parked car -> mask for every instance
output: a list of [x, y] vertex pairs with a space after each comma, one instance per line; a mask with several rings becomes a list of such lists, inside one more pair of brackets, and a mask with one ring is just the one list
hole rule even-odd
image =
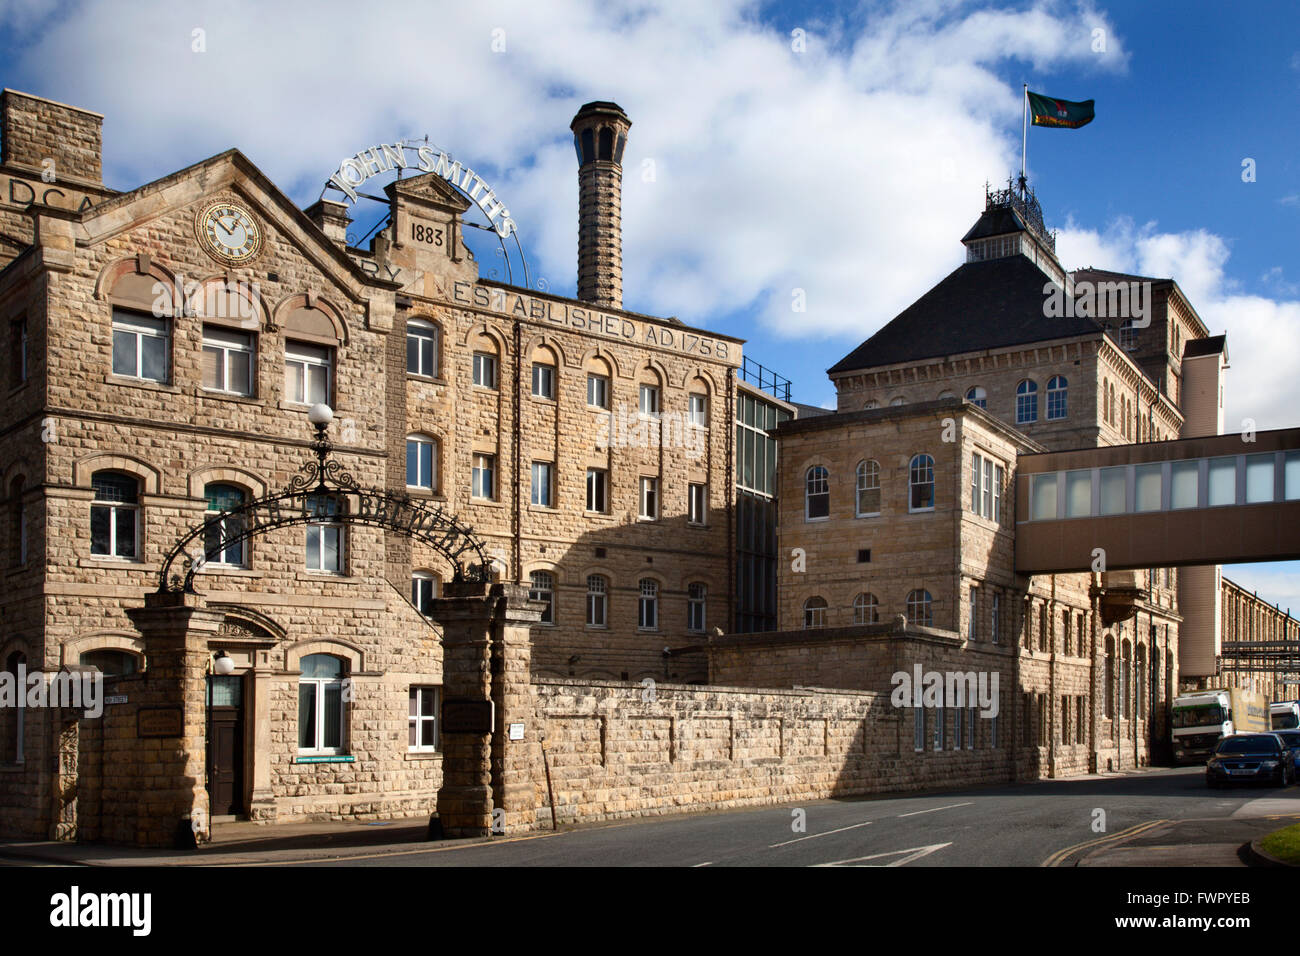
[[1293, 775], [1300, 774], [1300, 730], [1275, 730], [1274, 735], [1279, 737], [1290, 752], [1292, 761]]
[[1206, 784], [1212, 788], [1239, 782], [1262, 782], [1275, 786], [1287, 786], [1295, 781], [1295, 769], [1291, 752], [1281, 737], [1275, 733], [1254, 733], [1224, 737], [1217, 745], [1206, 766]]

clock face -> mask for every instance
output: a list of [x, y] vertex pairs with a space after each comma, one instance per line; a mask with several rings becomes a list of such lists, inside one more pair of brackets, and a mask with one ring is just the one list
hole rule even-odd
[[225, 202], [211, 204], [200, 213], [197, 223], [198, 235], [208, 252], [218, 259], [230, 263], [240, 263], [250, 261], [260, 251], [262, 240], [260, 228], [249, 212], [238, 204]]

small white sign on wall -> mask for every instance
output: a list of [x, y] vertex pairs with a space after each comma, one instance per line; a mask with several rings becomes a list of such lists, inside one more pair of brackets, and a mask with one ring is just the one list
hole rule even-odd
[[509, 726], [509, 739], [513, 741], [524, 739], [524, 723], [511, 723]]

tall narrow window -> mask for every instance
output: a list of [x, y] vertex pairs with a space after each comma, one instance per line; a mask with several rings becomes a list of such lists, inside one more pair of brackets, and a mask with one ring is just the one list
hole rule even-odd
[[483, 352], [475, 352], [472, 359], [473, 385], [494, 390], [497, 386], [497, 361], [494, 355]]
[[608, 584], [606, 578], [601, 575], [588, 575], [587, 580], [587, 607], [586, 622], [588, 627], [607, 627], [607, 600]]
[[253, 393], [253, 338], [251, 334], [231, 331], [223, 328], [205, 325], [203, 329], [202, 352], [202, 382], [204, 390], [247, 396]]
[[858, 464], [856, 471], [856, 514], [861, 517], [880, 514], [881, 491], [880, 486], [880, 466], [876, 460], [864, 460]]
[[336, 754], [343, 752], [344, 699], [343, 690], [343, 661], [326, 653], [304, 656], [300, 662], [301, 674], [299, 681], [299, 751], [306, 753]]
[[707, 485], [700, 483], [688, 483], [688, 522], [692, 524], [703, 525], [707, 523]]
[[406, 483], [408, 487], [431, 491], [435, 490], [436, 482], [437, 443], [434, 439], [420, 434], [411, 434], [406, 437]]
[[332, 367], [332, 349], [300, 342], [288, 341], [285, 346], [285, 400], [292, 403], [313, 405], [319, 403], [329, 404], [331, 391]]
[[704, 427], [708, 426], [708, 397], [704, 394], [692, 393], [689, 397], [689, 424]]
[[433, 686], [411, 686], [409, 690], [408, 705], [408, 750], [414, 752], [436, 752], [439, 746], [438, 721], [440, 688]]
[[495, 493], [495, 456], [483, 454], [474, 454], [473, 459], [471, 497], [493, 501]]
[[11, 482], [9, 496], [10, 500], [13, 558], [15, 566], [22, 567], [26, 565], [28, 558], [28, 532], [26, 514], [23, 501], [24, 481], [22, 477], [15, 477]]
[[854, 624], [872, 624], [879, 623], [879, 605], [876, 596], [868, 592], [857, 594], [854, 601]]
[[995, 644], [999, 643], [1000, 639], [999, 624], [1000, 595], [995, 591], [991, 596], [990, 605], [990, 632], [991, 642]]
[[137, 557], [139, 526], [139, 482], [134, 476], [110, 472], [97, 472], [92, 477], [93, 499], [91, 506], [91, 554], [96, 555], [133, 559]]
[[973, 641], [977, 640], [978, 603], [978, 588], [972, 585], [969, 590], [968, 640]]
[[605, 409], [609, 409], [609, 377], [596, 374], [587, 374], [587, 406]]
[[9, 332], [10, 356], [10, 373], [9, 384], [11, 388], [17, 387], [28, 379], [28, 335], [26, 318], [10, 321]]
[[829, 517], [829, 471], [823, 466], [813, 466], [806, 474], [806, 519], [811, 520]]
[[246, 504], [247, 496], [243, 489], [230, 484], [220, 483], [208, 483], [204, 488], [207, 507], [205, 518], [205, 556], [208, 563], [237, 567], [247, 566], [245, 541], [230, 541], [243, 531], [243, 517], [228, 514]]
[[932, 599], [930, 593], [924, 589], [912, 590], [908, 595], [906, 600], [907, 612], [907, 620], [909, 624], [931, 627], [933, 623]]
[[547, 508], [554, 507], [553, 478], [554, 467], [552, 463], [544, 462], [533, 462], [531, 468], [531, 504]]
[[589, 468], [586, 472], [586, 510], [590, 512], [603, 513], [608, 513], [609, 508], [608, 487], [608, 474], [607, 470]]
[[650, 384], [640, 384], [639, 389], [639, 410], [641, 414], [650, 417], [659, 417], [661, 412], [661, 400], [659, 386]]
[[640, 492], [639, 517], [644, 520], [654, 520], [658, 518], [659, 512], [659, 491], [657, 478], [642, 476], [640, 480]]
[[1038, 418], [1037, 392], [1038, 388], [1036, 383], [1031, 380], [1024, 380], [1018, 384], [1016, 392], [1016, 424], [1022, 424], [1036, 422]]
[[554, 577], [550, 572], [542, 571], [533, 571], [530, 576], [530, 585], [529, 600], [545, 602], [545, 608], [542, 613], [540, 624], [555, 624], [554, 596], [555, 592]]
[[422, 616], [429, 616], [432, 608], [432, 601], [437, 598], [439, 593], [438, 580], [432, 572], [426, 571], [413, 571], [411, 581], [411, 602]]
[[638, 628], [642, 630], [658, 630], [658, 583], [652, 579], [646, 578], [639, 581]]
[[1048, 420], [1055, 420], [1067, 418], [1068, 412], [1068, 382], [1064, 376], [1054, 376], [1049, 380], [1047, 392], [1047, 412], [1046, 416]]
[[553, 400], [555, 399], [555, 367], [548, 364], [535, 363], [532, 367], [532, 395], [536, 397]]
[[687, 627], [688, 632], [703, 633], [706, 628], [706, 605], [707, 589], [704, 583], [691, 583], [688, 588]]
[[807, 599], [804, 604], [804, 629], [825, 628], [828, 606], [825, 599], [819, 596], [814, 596]]
[[428, 377], [438, 377], [438, 329], [433, 323], [422, 319], [412, 319], [407, 322], [406, 338], [407, 356], [407, 373]]
[[1106, 718], [1114, 718], [1115, 682], [1114, 642], [1112, 637], [1107, 636], [1105, 643], [1104, 675], [1105, 683], [1105, 705], [1104, 714]]
[[170, 325], [167, 320], [118, 309], [112, 311], [113, 355], [113, 374], [163, 383], [168, 381], [170, 345]]
[[935, 482], [934, 461], [932, 457], [926, 454], [918, 454], [911, 459], [909, 470], [909, 512], [933, 510], [934, 506]]
[[332, 496], [308, 496], [304, 502], [305, 509], [316, 517], [306, 528], [306, 555], [305, 562], [307, 570], [335, 573], [342, 573], [345, 562], [345, 542], [343, 525], [339, 517], [341, 510], [340, 500]]

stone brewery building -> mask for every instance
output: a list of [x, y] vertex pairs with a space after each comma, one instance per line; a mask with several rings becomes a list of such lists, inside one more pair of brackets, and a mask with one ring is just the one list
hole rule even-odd
[[[8, 337], [0, 387], [0, 532], [6, 588], [0, 598], [0, 664], [5, 672], [104, 676], [104, 712], [0, 706], [0, 834], [166, 845], [227, 819], [386, 818], [435, 812], [447, 834], [510, 832], [562, 822], [932, 786], [948, 781], [1021, 779], [1142, 765], [1162, 754], [1172, 693], [1221, 678], [1216, 648], [1259, 601], [1235, 586], [1225, 614], [1215, 567], [1023, 575], [1015, 571], [1017, 458], [1053, 451], [1219, 434], [1224, 350], [1171, 279], [1155, 282], [1151, 324], [1137, 329], [1087, 317], [1044, 319], [1044, 280], [1070, 291], [1106, 275], [1063, 271], [1031, 197], [997, 192], [966, 239], [968, 262], [829, 371], [839, 396], [835, 413], [796, 405], [752, 375], [738, 339], [622, 308], [620, 169], [632, 122], [614, 103], [587, 103], [572, 121], [579, 176], [578, 298], [570, 299], [485, 278], [464, 239], [475, 204], [502, 237], [514, 224], [482, 178], [447, 156], [377, 146], [344, 163], [330, 197], [301, 210], [235, 149], [123, 193], [102, 184], [99, 114], [5, 89], [0, 134], [0, 333]], [[891, 703], [891, 675], [916, 669], [997, 673], [996, 712]], [[363, 249], [348, 244], [350, 193], [370, 175], [393, 168], [386, 224]]]

